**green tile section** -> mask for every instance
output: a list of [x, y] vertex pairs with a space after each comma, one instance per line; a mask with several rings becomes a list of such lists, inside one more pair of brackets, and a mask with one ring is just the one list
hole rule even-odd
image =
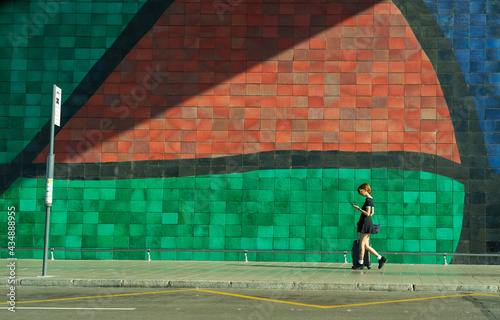
[[0, 19], [0, 57], [0, 119], [0, 137], [9, 137], [0, 139], [0, 163], [10, 162], [26, 146], [49, 119], [51, 103], [52, 85], [56, 84], [63, 89], [63, 102], [115, 40], [146, 0], [114, 1], [94, 1], [1, 1], [0, 8], [2, 15]]
[[[54, 198], [51, 219], [51, 247], [74, 249], [188, 249], [328, 251], [350, 250], [355, 236], [355, 227], [359, 214], [349, 205], [349, 201], [362, 205], [364, 200], [355, 190], [363, 181], [372, 185], [376, 216], [382, 225], [381, 233], [372, 236], [372, 244], [379, 251], [418, 253], [454, 252], [460, 238], [464, 207], [464, 186], [457, 181], [430, 173], [380, 169], [366, 170], [336, 169], [288, 169], [284, 170], [268, 170], [245, 173], [177, 178], [103, 181], [55, 181]], [[45, 180], [19, 179], [4, 195], [0, 201], [5, 213], [0, 218], [0, 222], [7, 222], [7, 207], [16, 206], [17, 247], [42, 249], [45, 217], [44, 196]], [[330, 254], [276, 254], [261, 253], [249, 255], [252, 260], [271, 261], [311, 261], [342, 262], [344, 255]], [[152, 259], [180, 259], [236, 260], [243, 259], [239, 253], [153, 252]], [[145, 259], [145, 252], [94, 252], [90, 253], [70, 252], [56, 252], [56, 258], [81, 259]], [[401, 256], [391, 256], [392, 262], [419, 263], [442, 263], [442, 256]], [[41, 258], [41, 252], [18, 251], [19, 258]], [[0, 229], [3, 240], [7, 234], [7, 223], [1, 223]]]

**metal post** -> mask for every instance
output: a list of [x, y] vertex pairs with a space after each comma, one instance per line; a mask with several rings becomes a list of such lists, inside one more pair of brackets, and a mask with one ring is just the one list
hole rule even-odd
[[59, 123], [59, 119], [56, 120], [55, 114], [56, 112], [56, 108], [60, 108], [61, 100], [61, 90], [55, 85], [53, 85], [52, 106], [50, 128], [50, 136], [49, 153], [47, 157], [46, 180], [46, 194], [45, 199], [46, 213], [44, 246], [43, 267], [42, 272], [42, 276], [47, 276], [47, 263], [49, 242], [50, 226], [50, 209], [52, 205], [53, 187], [54, 165], [54, 128], [55, 122]]
[[245, 251], [245, 261], [247, 264], [248, 260], [247, 251]]
[[444, 264], [445, 266], [448, 265], [446, 258], [446, 256], [448, 255], [444, 254]]
[[149, 248], [147, 251], [147, 261], [151, 261], [150, 250]]
[[346, 264], [347, 262], [346, 252], [345, 254], [344, 252], [344, 262], [342, 263]]

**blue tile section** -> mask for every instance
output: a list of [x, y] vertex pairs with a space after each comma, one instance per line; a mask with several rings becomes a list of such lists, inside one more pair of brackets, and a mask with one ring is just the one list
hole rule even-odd
[[[479, 118], [484, 133], [489, 163], [493, 171], [500, 172], [500, 162], [498, 158], [500, 146], [500, 135], [494, 134], [500, 130], [500, 14], [500, 1], [477, 0], [473, 1], [451, 0], [423, 0], [434, 15], [450, 45], [454, 49], [454, 54], [461, 68], [470, 90]], [[438, 55], [438, 59], [445, 59], [448, 52], [443, 52]]]

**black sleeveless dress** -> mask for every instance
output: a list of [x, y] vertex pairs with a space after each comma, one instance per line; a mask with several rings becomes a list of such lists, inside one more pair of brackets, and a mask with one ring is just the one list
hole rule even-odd
[[[358, 232], [366, 234], [373, 234], [375, 233], [373, 224], [372, 219], [373, 218], [369, 217], [362, 213], [357, 224], [357, 232]], [[373, 198], [367, 197], [364, 204], [361, 209], [365, 211], [367, 211], [367, 207], [371, 207], [374, 208], [374, 203]]]

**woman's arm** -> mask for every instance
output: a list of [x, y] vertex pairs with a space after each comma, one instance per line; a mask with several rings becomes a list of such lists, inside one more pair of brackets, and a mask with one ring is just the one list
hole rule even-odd
[[367, 216], [369, 216], [373, 215], [373, 208], [371, 207], [367, 207], [367, 210], [366, 211], [361, 209], [359, 209], [362, 213], [363, 214]]
[[367, 216], [369, 216], [373, 215], [373, 208], [368, 206], [366, 211], [361, 209], [362, 208], [358, 208], [360, 207], [356, 205], [353, 205], [354, 208], [358, 210], [363, 214]]

